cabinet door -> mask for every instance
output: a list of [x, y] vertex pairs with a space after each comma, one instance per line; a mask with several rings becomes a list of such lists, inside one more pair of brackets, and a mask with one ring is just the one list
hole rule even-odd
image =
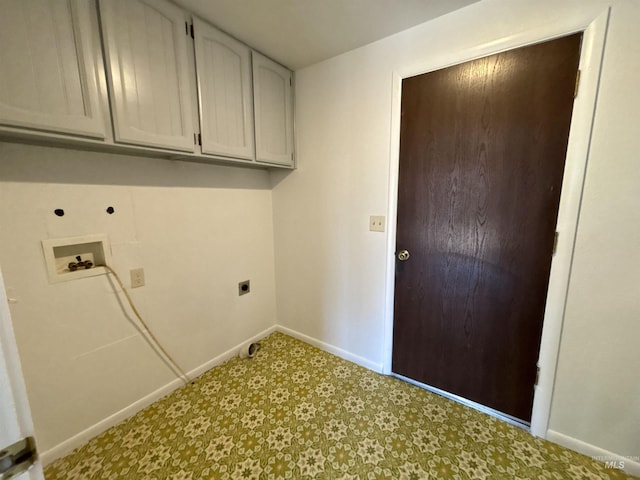
[[188, 67], [186, 26], [183, 10], [164, 0], [100, 0], [100, 6], [109, 90], [113, 118], [115, 141], [123, 143], [194, 152], [194, 129], [192, 115], [193, 109], [190, 84], [192, 76]]
[[198, 19], [194, 18], [196, 69], [198, 83], [200, 116], [200, 125], [202, 136], [202, 152], [253, 160], [255, 155], [254, 141], [251, 75], [251, 55], [248, 47]]
[[256, 162], [293, 166], [293, 109], [292, 86], [292, 72], [258, 53], [253, 52], [253, 76], [255, 119], [256, 139]]
[[88, 2], [72, 0], [2, 0], [0, 21], [0, 124], [10, 126], [104, 138], [105, 128], [99, 101], [95, 70], [96, 63], [91, 16], [96, 11], [91, 11]]

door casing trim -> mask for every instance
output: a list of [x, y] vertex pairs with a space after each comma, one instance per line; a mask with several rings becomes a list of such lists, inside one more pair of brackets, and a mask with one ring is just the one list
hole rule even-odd
[[538, 383], [535, 389], [530, 431], [535, 435], [543, 438], [547, 437], [565, 307], [569, 284], [584, 183], [589, 154], [606, 36], [610, 12], [610, 6], [596, 16], [585, 18], [581, 16], [563, 19], [563, 24], [546, 26], [455, 52], [444, 52], [423, 64], [393, 71], [391, 126], [387, 244], [387, 262], [386, 269], [383, 373], [391, 375], [395, 277], [395, 262], [401, 102], [403, 79], [517, 48], [554, 39], [579, 32], [584, 32], [579, 67], [581, 73], [579, 90], [574, 102], [556, 229], [560, 235], [556, 253], [552, 261], [538, 364], [540, 368]]

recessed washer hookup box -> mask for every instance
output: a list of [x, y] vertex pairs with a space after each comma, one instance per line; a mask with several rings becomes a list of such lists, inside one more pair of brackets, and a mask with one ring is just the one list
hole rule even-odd
[[111, 260], [111, 252], [108, 237], [104, 234], [93, 234], [83, 236], [42, 240], [42, 246], [50, 284], [104, 274], [106, 272], [104, 268], [96, 265], [109, 265]]

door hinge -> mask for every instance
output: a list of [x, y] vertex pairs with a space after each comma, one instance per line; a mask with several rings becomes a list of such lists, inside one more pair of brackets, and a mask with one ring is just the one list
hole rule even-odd
[[27, 437], [9, 446], [0, 449], [0, 480], [7, 480], [17, 476], [26, 471], [34, 464], [37, 459], [37, 452], [35, 442], [33, 437]]
[[193, 40], [195, 37], [194, 32], [194, 28], [193, 24], [190, 24], [190, 35]]
[[194, 29], [193, 24], [189, 24], [189, 23], [185, 21], [185, 33], [186, 35], [192, 37], [190, 38], [194, 38]]
[[554, 235], [553, 247], [552, 251], [552, 255], [555, 255], [557, 251], [557, 248], [559, 236], [559, 232], [556, 231]]
[[574, 98], [576, 98], [578, 93], [579, 86], [581, 74], [581, 70], [578, 69], [577, 72], [575, 85], [574, 94]]
[[198, 133], [197, 136], [197, 143], [196, 141], [197, 145], [203, 146], [202, 145], [202, 138], [201, 133]]
[[540, 373], [540, 368], [538, 365], [536, 368], [536, 374], [534, 386], [535, 388], [538, 385]]

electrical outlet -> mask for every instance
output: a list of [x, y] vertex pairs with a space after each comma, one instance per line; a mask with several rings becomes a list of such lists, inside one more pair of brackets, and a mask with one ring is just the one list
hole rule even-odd
[[385, 230], [385, 216], [370, 216], [369, 225], [369, 230], [371, 231], [384, 232]]
[[250, 293], [250, 282], [251, 281], [248, 280], [241, 282], [238, 285], [239, 296], [246, 295], [244, 294]]
[[131, 288], [137, 288], [145, 285], [144, 268], [138, 268], [130, 270]]

